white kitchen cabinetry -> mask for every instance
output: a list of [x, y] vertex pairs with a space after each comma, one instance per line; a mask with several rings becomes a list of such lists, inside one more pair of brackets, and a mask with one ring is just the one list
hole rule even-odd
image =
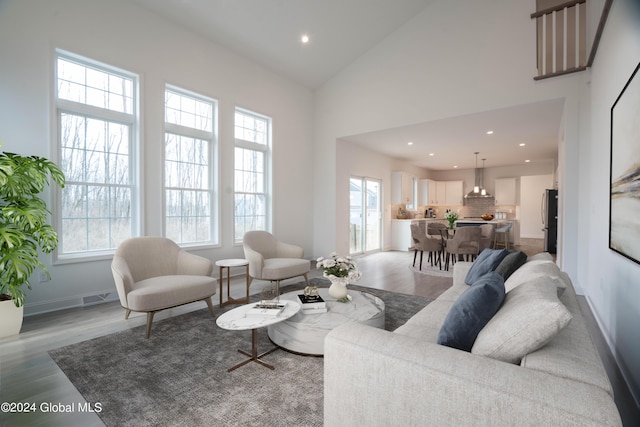
[[496, 205], [518, 205], [517, 194], [517, 178], [500, 178], [495, 180], [495, 192], [494, 196]]
[[413, 242], [411, 234], [411, 220], [391, 220], [391, 250], [407, 251], [411, 247]]
[[463, 181], [436, 181], [428, 179], [424, 179], [420, 181], [420, 196], [419, 201], [420, 205], [439, 206], [454, 206], [463, 205]]
[[442, 181], [437, 181], [436, 184], [435, 205], [442, 205], [442, 206], [446, 204], [446, 182]]
[[421, 179], [419, 185], [420, 192], [419, 195], [419, 205], [423, 206], [428, 205], [437, 205], [437, 182], [433, 180], [427, 179]]
[[392, 172], [391, 177], [391, 204], [398, 204], [402, 203], [408, 206], [413, 206], [414, 202], [414, 177], [404, 172]]
[[450, 206], [455, 205], [463, 205], [463, 181], [447, 181], [445, 183], [446, 191], [444, 199], [445, 201], [444, 205]]

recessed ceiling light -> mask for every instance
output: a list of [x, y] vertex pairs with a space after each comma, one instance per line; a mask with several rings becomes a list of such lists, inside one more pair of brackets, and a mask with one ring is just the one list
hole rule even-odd
[[531, 161], [527, 159], [527, 160], [524, 161], [527, 163], [531, 162]]
[[409, 141], [411, 142], [406, 143], [409, 145], [413, 145], [413, 142]]
[[527, 144], [525, 143], [520, 143], [519, 146], [521, 147], [523, 147]]
[[305, 34], [301, 36], [301, 41], [304, 45], [305, 44], [309, 43], [310, 39], [308, 35], [306, 34]]
[[435, 156], [435, 153], [429, 153], [429, 156]]
[[458, 166], [456, 165], [454, 165], [453, 168], [458, 168]]
[[490, 135], [494, 133], [494, 131], [490, 130], [485, 133], [488, 135]]

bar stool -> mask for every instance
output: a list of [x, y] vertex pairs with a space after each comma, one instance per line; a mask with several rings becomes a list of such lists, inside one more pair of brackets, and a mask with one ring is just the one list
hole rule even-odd
[[511, 221], [502, 226], [498, 227], [495, 231], [494, 238], [494, 243], [493, 248], [496, 249], [499, 247], [502, 247], [509, 250], [510, 242], [510, 230], [513, 224]]

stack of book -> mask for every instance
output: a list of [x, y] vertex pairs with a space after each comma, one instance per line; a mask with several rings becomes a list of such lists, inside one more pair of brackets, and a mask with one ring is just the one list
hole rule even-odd
[[284, 304], [270, 304], [272, 303], [267, 304], [262, 302], [257, 304], [253, 307], [247, 311], [246, 316], [253, 316], [276, 317], [284, 310], [285, 306]]
[[298, 296], [301, 302], [302, 306], [302, 310], [304, 314], [315, 314], [327, 312], [326, 302], [319, 295], [311, 296], [300, 294]]

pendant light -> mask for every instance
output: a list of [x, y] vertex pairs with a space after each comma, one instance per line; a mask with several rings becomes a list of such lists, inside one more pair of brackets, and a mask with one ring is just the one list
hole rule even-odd
[[486, 196], [487, 194], [486, 190], [484, 187], [484, 166], [486, 158], [484, 158], [482, 159], [483, 165], [482, 163], [481, 178], [480, 184], [481, 188], [481, 192], [480, 190], [482, 196]]
[[478, 166], [477, 161], [479, 152], [474, 152], [476, 158], [475, 163], [475, 176], [473, 193], [478, 194], [480, 191], [479, 177]]

